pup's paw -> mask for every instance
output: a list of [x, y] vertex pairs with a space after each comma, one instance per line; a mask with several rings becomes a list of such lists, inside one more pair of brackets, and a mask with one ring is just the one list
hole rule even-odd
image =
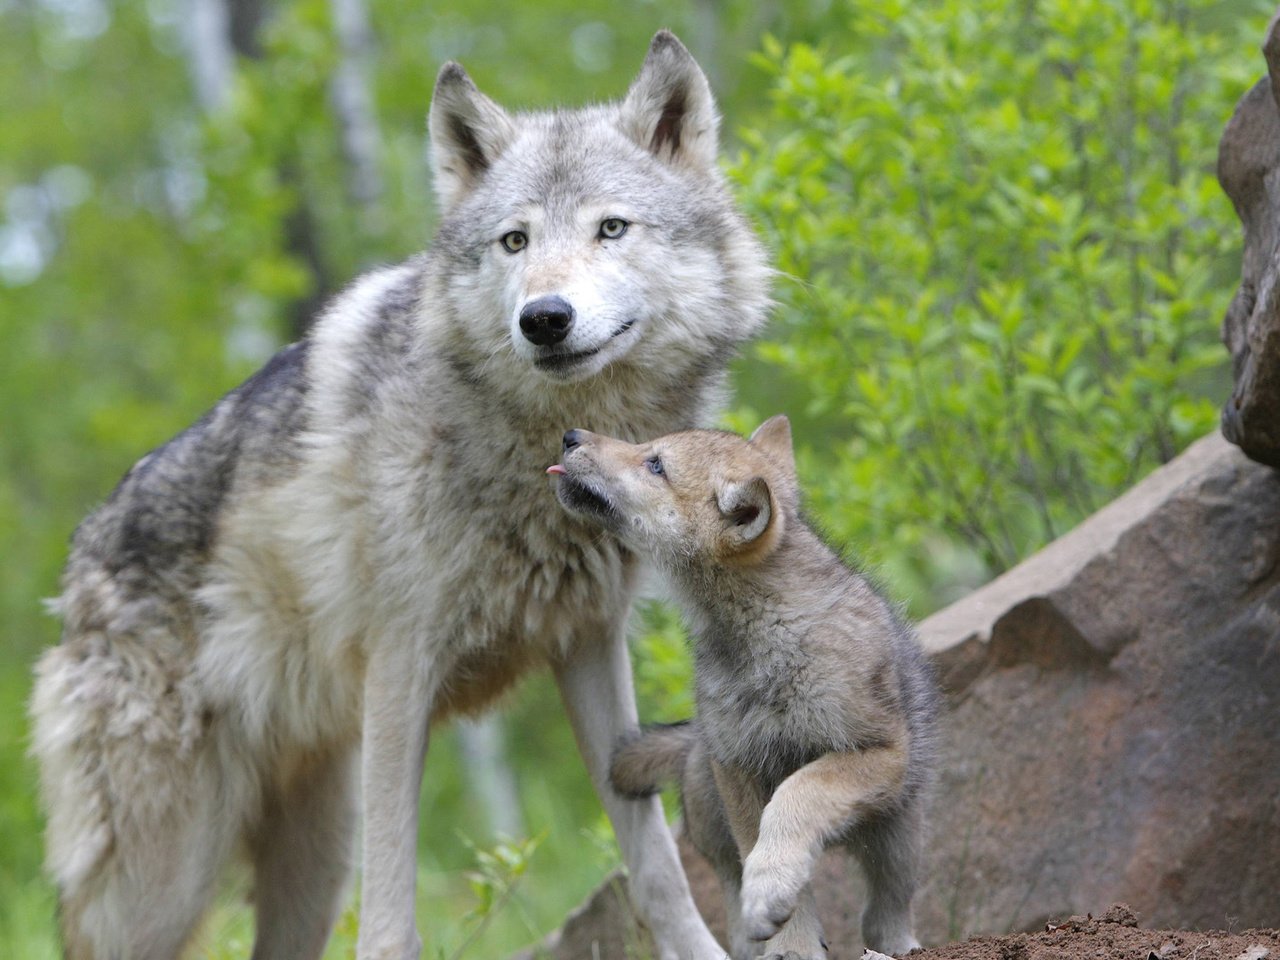
[[755, 960], [828, 960], [825, 952], [819, 955], [810, 956], [793, 950], [789, 950], [784, 953], [774, 951], [763, 955]]
[[744, 883], [741, 902], [741, 914], [743, 929], [750, 940], [760, 942], [767, 941], [775, 937], [794, 912], [796, 905], [796, 896], [772, 884], [758, 883], [749, 887]]
[[794, 913], [800, 893], [808, 879], [806, 871], [795, 869], [776, 858], [756, 860], [754, 851], [745, 864], [740, 906], [743, 928], [750, 940], [765, 941], [773, 938]]

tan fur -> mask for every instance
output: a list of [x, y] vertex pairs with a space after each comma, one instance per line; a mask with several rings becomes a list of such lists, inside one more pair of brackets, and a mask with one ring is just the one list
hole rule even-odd
[[882, 598], [823, 545], [799, 518], [797, 484], [789, 423], [781, 416], [768, 420], [748, 440], [720, 431], [685, 431], [636, 445], [578, 430], [566, 435], [558, 496], [568, 509], [598, 521], [635, 549], [652, 555], [668, 575], [696, 633], [699, 750], [658, 731], [626, 746], [614, 761], [613, 778], [636, 789], [656, 787], [660, 774], [684, 757], [683, 795], [690, 836], [716, 867], [726, 893], [736, 957], [752, 957], [751, 941], [765, 941], [765, 955], [817, 958], [826, 953], [809, 883], [815, 863], [827, 845], [846, 842], [864, 857], [873, 890], [863, 919], [866, 945], [885, 952], [905, 952], [917, 944], [909, 928], [923, 789], [929, 778], [934, 692], [919, 647]]

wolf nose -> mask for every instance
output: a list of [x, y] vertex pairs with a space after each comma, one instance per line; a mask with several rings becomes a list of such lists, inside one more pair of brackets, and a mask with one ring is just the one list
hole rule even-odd
[[563, 435], [563, 452], [567, 453], [581, 445], [582, 439], [580, 430], [574, 429], [570, 429]]
[[535, 345], [548, 346], [559, 342], [565, 338], [573, 322], [574, 314], [572, 306], [560, 296], [544, 296], [526, 303], [520, 313], [519, 324], [524, 337]]

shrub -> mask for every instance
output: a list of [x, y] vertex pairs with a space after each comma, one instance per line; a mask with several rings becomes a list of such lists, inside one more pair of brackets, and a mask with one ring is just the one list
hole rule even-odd
[[764, 226], [778, 259], [780, 315], [757, 357], [802, 381], [808, 406], [800, 412], [811, 447], [804, 470], [814, 509], [833, 535], [902, 572], [963, 579], [951, 557], [977, 554], [976, 579], [1004, 569], [1069, 527], [1215, 425], [1226, 357], [1215, 332], [1237, 271], [1238, 229], [1213, 175], [1217, 138], [1236, 100], [1261, 67], [1254, 49], [1266, 17], [1253, 6], [1196, 0], [949, 0], [928, 4], [849, 0], [847, 34], [828, 39], [830, 51], [767, 41], [759, 62], [776, 76], [770, 106], [732, 172], [755, 219]]

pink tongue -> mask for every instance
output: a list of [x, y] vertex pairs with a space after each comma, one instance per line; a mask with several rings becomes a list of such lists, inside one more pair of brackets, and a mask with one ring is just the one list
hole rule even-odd
[[566, 473], [565, 468], [559, 464], [551, 465], [546, 469], [546, 473], [550, 475], [562, 475]]

